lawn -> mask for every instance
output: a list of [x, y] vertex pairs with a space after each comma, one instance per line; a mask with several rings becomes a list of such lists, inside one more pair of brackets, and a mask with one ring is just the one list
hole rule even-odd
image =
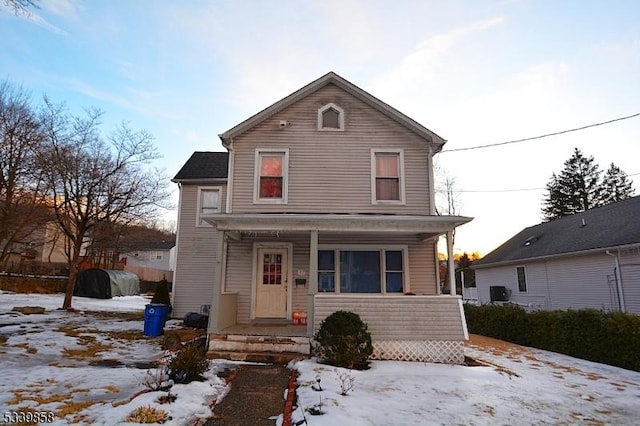
[[[294, 422], [306, 420], [308, 425], [418, 425], [441, 424], [636, 424], [640, 416], [640, 373], [474, 336], [465, 353], [482, 364], [472, 367], [419, 363], [375, 361], [367, 371], [348, 371], [306, 360], [291, 365], [299, 371], [299, 405], [293, 413]], [[198, 425], [211, 415], [211, 402], [223, 399], [229, 387], [216, 373], [234, 365], [222, 360], [213, 360], [205, 381], [173, 386], [170, 392], [178, 397], [173, 404], [159, 404], [158, 398], [167, 392], [143, 392], [150, 364], [162, 357], [161, 338], [142, 337], [144, 305], [149, 301], [143, 297], [130, 296], [104, 300], [74, 298], [75, 313], [58, 311], [63, 295], [25, 295], [0, 292], [0, 406], [4, 411], [30, 410], [55, 413], [55, 424], [127, 424], [123, 421], [136, 407], [151, 406], [166, 411], [171, 418], [167, 425]], [[41, 306], [47, 309], [44, 314], [24, 315], [10, 310], [16, 306]], [[354, 388], [341, 395], [340, 385], [350, 381]], [[313, 406], [325, 414], [312, 416]], [[282, 424], [282, 416], [274, 422]]]

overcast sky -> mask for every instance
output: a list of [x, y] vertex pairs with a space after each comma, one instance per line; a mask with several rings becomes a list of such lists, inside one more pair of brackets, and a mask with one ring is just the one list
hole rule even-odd
[[[327, 72], [333, 71], [409, 116], [449, 141], [444, 150], [496, 143], [569, 129], [640, 113], [640, 4], [637, 0], [463, 1], [379, 1], [371, 0], [271, 1], [43, 0], [30, 16], [16, 16], [0, 3], [0, 77], [21, 84], [37, 98], [44, 94], [75, 109], [92, 106], [105, 110], [105, 131], [125, 119], [134, 128], [151, 131], [164, 158], [157, 163], [173, 176], [194, 150], [222, 150], [219, 134]], [[456, 247], [460, 251], [488, 253], [521, 229], [539, 223], [544, 186], [577, 146], [605, 169], [612, 161], [630, 175], [640, 190], [640, 116], [583, 131], [493, 148], [438, 154], [439, 173], [454, 177], [460, 214], [476, 218], [457, 230]]]

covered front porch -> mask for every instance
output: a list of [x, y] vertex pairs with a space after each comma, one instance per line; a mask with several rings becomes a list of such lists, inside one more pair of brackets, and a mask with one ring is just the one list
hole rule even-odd
[[[284, 350], [294, 348], [308, 354], [309, 342], [325, 317], [338, 310], [348, 310], [357, 313], [368, 325], [374, 341], [374, 357], [381, 359], [415, 359], [448, 362], [460, 356], [442, 356], [441, 350], [462, 345], [467, 333], [460, 298], [454, 294], [440, 295], [436, 241], [440, 235], [447, 235], [451, 269], [453, 261], [452, 230], [470, 218], [443, 216], [261, 214], [215, 214], [206, 219], [218, 229], [218, 256], [215, 270], [214, 289], [209, 326], [210, 349], [237, 347], [237, 342], [244, 341], [255, 349]], [[281, 341], [288, 343], [279, 349]], [[453, 293], [456, 285], [449, 285]]]

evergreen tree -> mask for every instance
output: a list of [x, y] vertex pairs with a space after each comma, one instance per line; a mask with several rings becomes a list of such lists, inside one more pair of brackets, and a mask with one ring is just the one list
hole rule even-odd
[[626, 174], [613, 164], [606, 173], [605, 178], [601, 179], [601, 171], [592, 156], [586, 158], [579, 149], [575, 148], [572, 156], [564, 164], [564, 168], [559, 175], [553, 174], [546, 186], [547, 193], [542, 210], [543, 219], [547, 221], [584, 211], [633, 196], [632, 182], [628, 179]]
[[631, 180], [629, 180], [627, 174], [619, 168], [612, 162], [604, 177], [602, 185], [603, 189], [603, 204], [607, 204], [625, 199], [633, 196], [634, 192]]

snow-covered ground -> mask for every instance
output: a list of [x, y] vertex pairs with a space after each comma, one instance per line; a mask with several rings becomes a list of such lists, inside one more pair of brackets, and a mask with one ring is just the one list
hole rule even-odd
[[[467, 367], [405, 362], [372, 362], [368, 371], [348, 371], [306, 360], [291, 365], [299, 370], [299, 406], [293, 414], [294, 423], [306, 419], [308, 425], [401, 425], [462, 424], [490, 425], [499, 424], [638, 424], [640, 417], [640, 373], [585, 361], [549, 352], [506, 344], [488, 339], [478, 339], [465, 350], [470, 357], [486, 362], [486, 366]], [[63, 295], [25, 295], [0, 292], [0, 414], [27, 408], [56, 412], [58, 425], [79, 421], [85, 424], [123, 425], [127, 415], [140, 406], [151, 406], [167, 411], [172, 418], [166, 425], [195, 425], [211, 415], [211, 403], [222, 399], [228, 390], [224, 381], [215, 374], [230, 365], [227, 361], [213, 360], [205, 382], [174, 386], [170, 391], [179, 398], [173, 404], [159, 404], [156, 399], [167, 392], [141, 393], [148, 369], [138, 367], [162, 357], [161, 338], [126, 338], [126, 332], [142, 331], [143, 319], [132, 319], [126, 312], [143, 312], [148, 299], [132, 296], [103, 300], [74, 297], [75, 313], [58, 311], [63, 299]], [[10, 310], [15, 306], [44, 306], [47, 310], [45, 314], [23, 315]], [[354, 388], [344, 396], [340, 395], [340, 374], [346, 379], [353, 377]], [[94, 366], [96, 360], [118, 360], [122, 364], [116, 367]], [[324, 415], [314, 416], [304, 410], [320, 403], [321, 398]], [[89, 357], [73, 352], [95, 347], [96, 352]], [[323, 391], [313, 390], [318, 375]]]

